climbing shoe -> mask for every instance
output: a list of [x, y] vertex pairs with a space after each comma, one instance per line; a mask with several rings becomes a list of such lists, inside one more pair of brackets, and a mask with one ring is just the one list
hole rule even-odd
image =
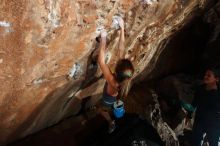
[[112, 121], [111, 125], [109, 125], [108, 133], [110, 134], [113, 133], [116, 128], [116, 126], [115, 121]]

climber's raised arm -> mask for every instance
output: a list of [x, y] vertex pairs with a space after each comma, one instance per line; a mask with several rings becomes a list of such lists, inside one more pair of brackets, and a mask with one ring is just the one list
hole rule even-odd
[[117, 88], [118, 84], [110, 70], [108, 66], [105, 62], [105, 58], [106, 44], [106, 38], [107, 34], [106, 31], [102, 31], [101, 34], [101, 40], [99, 48], [100, 49], [99, 52], [98, 62], [103, 73], [104, 77], [108, 83], [110, 85], [114, 88]]
[[119, 50], [119, 59], [124, 59], [125, 57], [125, 45], [124, 47], [125, 43], [124, 28], [124, 22], [122, 18], [121, 18], [117, 20], [119, 21], [118, 22], [120, 27], [120, 35], [118, 48]]

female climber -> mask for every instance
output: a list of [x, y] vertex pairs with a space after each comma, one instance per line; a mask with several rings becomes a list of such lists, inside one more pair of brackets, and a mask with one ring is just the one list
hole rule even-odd
[[111, 118], [110, 113], [111, 112], [112, 112], [113, 105], [117, 100], [121, 94], [122, 85], [129, 80], [132, 76], [134, 72], [134, 69], [132, 64], [130, 60], [124, 58], [125, 56], [124, 50], [125, 50], [124, 44], [125, 40], [124, 33], [124, 22], [122, 18], [117, 20], [119, 21], [118, 22], [120, 27], [120, 36], [118, 48], [119, 50], [119, 59], [116, 64], [115, 71], [116, 72], [112, 73], [109, 67], [105, 62], [106, 43], [106, 39], [107, 33], [104, 31], [101, 32], [101, 40], [99, 48], [99, 53], [98, 62], [102, 71], [103, 74], [106, 81], [103, 91], [102, 102], [101, 100], [101, 105], [98, 109], [99, 113], [107, 120], [109, 128], [109, 133], [112, 133], [115, 129], [115, 121]]

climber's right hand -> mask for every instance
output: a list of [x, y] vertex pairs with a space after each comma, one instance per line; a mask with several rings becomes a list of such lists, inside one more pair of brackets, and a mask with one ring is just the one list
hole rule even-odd
[[103, 39], [101, 40], [106, 39], [107, 35], [107, 34], [106, 30], [102, 30], [101, 33], [101, 37]]
[[119, 17], [118, 16], [118, 21], [120, 28], [124, 29], [124, 22], [123, 18]]

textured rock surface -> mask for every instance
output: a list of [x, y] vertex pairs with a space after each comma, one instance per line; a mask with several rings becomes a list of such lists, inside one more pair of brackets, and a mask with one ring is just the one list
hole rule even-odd
[[[206, 6], [207, 2], [203, 0], [183, 0], [179, 1], [175, 0], [157, 1], [107, 0], [103, 1], [89, 0], [38, 0], [34, 1], [26, 0], [1, 0], [0, 9], [0, 79], [1, 83], [0, 88], [0, 144], [4, 144], [29, 134], [56, 123], [65, 117], [70, 115], [75, 111], [78, 104], [74, 100], [74, 94], [79, 90], [91, 85], [90, 93], [100, 94], [104, 83], [100, 78], [101, 73], [94, 59], [96, 54], [95, 49], [96, 44], [95, 40], [97, 27], [104, 26], [109, 30], [109, 64], [113, 69], [117, 55], [117, 47], [118, 39], [116, 31], [111, 28], [112, 17], [118, 13], [125, 19], [126, 35], [126, 54], [134, 63], [136, 70], [134, 81], [138, 81], [150, 74], [161, 52], [173, 34], [186, 24], [197, 12], [197, 14]], [[68, 81], [66, 77], [71, 71], [73, 78]]]
[[204, 19], [209, 25], [211, 29], [210, 38], [204, 53], [204, 59], [206, 63], [213, 64], [220, 67], [220, 62], [219, 57], [220, 53], [219, 49], [220, 43], [220, 1], [218, 1], [218, 3], [211, 9], [207, 12]]

